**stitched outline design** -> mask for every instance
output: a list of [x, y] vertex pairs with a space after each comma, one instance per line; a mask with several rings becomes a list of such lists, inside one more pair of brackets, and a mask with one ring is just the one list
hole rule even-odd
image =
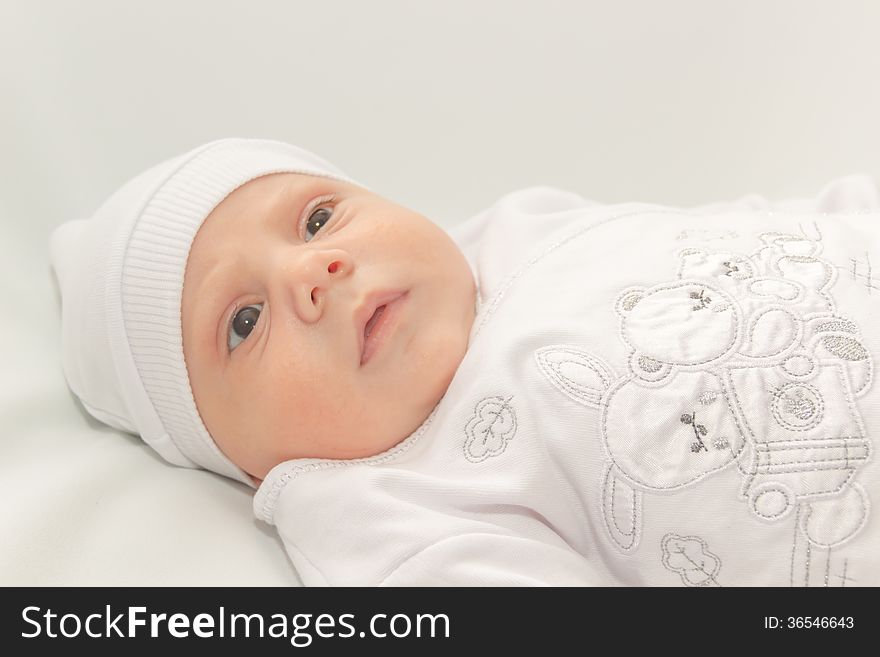
[[[686, 586], [693, 587], [721, 586], [716, 577], [721, 567], [721, 559], [709, 550], [706, 541], [697, 536], [682, 536], [672, 533], [667, 533], [661, 540], [662, 564], [669, 570], [679, 575]], [[692, 579], [694, 573], [699, 573], [696, 580]], [[710, 563], [710, 571], [705, 567]]]
[[768, 283], [778, 283], [779, 279], [763, 277], [753, 279], [747, 284], [746, 288], [748, 292], [757, 297], [765, 297], [772, 298], [791, 303], [796, 303], [802, 301], [805, 296], [805, 289], [803, 285], [790, 281], [784, 281], [789, 288], [789, 293], [793, 287], [793, 293], [788, 296], [784, 296], [772, 290], [764, 291], [759, 291], [755, 289], [759, 284]]
[[833, 299], [828, 292], [837, 279], [837, 270], [829, 263], [822, 260], [815, 255], [811, 256], [779, 255], [771, 259], [771, 267], [777, 275], [787, 279], [791, 278], [791, 274], [786, 272], [786, 264], [818, 264], [821, 268], [824, 274], [824, 279], [820, 286], [814, 290], [824, 298], [830, 308], [835, 305]]
[[790, 586], [795, 587], [795, 573], [796, 555], [798, 543], [798, 538], [803, 535], [800, 528], [800, 523], [801, 509], [799, 505], [796, 512], [797, 515], [795, 519], [792, 544], [790, 576]]
[[[841, 546], [853, 536], [857, 534], [866, 523], [868, 519], [870, 511], [870, 504], [868, 495], [864, 489], [860, 484], [853, 482], [850, 486], [847, 492], [852, 491], [858, 501], [857, 505], [861, 511], [860, 515], [860, 519], [856, 527], [850, 530], [849, 534], [838, 540], [834, 541], [823, 541], [817, 538], [810, 529], [809, 522], [817, 504], [806, 505], [804, 514], [798, 526], [807, 538], [810, 543], [817, 546], [829, 549]], [[822, 501], [833, 501], [833, 498]]]
[[[617, 378], [612, 368], [603, 360], [579, 348], [569, 345], [560, 344], [545, 347], [537, 350], [534, 355], [539, 368], [554, 386], [563, 393], [575, 401], [592, 408], [598, 409], [600, 404], [603, 391], [610, 387], [612, 380]], [[598, 377], [600, 384], [600, 388], [590, 388], [586, 383], [571, 378], [563, 373], [562, 369], [565, 364], [572, 364], [586, 368]]]
[[[753, 495], [751, 506], [752, 512], [756, 515], [765, 520], [772, 521], [777, 521], [792, 511], [792, 509], [796, 506], [793, 502], [793, 495], [790, 489], [784, 486], [777, 484], [766, 484], [757, 488]], [[760, 501], [762, 497], [772, 493], [778, 493], [782, 495], [784, 503], [782, 508], [776, 513], [771, 514], [762, 512], [758, 507], [763, 505]]]
[[[632, 488], [625, 483], [622, 478], [615, 476], [613, 465], [609, 465], [606, 470], [603, 486], [601, 516], [607, 532], [617, 546], [626, 553], [635, 549], [640, 543], [642, 492]], [[618, 486], [623, 490], [624, 495], [631, 496], [632, 500], [631, 506], [624, 509], [615, 504], [616, 494]], [[618, 515], [617, 512], [629, 511], [629, 527], [623, 529], [618, 522]]]
[[[757, 358], [775, 358], [786, 352], [794, 349], [801, 342], [803, 334], [803, 323], [790, 311], [780, 305], [775, 305], [759, 311], [752, 316], [749, 321], [748, 336], [748, 340], [743, 347], [742, 352], [746, 355]], [[767, 353], [754, 353], [755, 335], [760, 320], [770, 313], [778, 313], [780, 312], [787, 316], [793, 329], [793, 335], [780, 347], [775, 352]]]
[[721, 259], [721, 264], [726, 270], [723, 274], [729, 279], [735, 281], [743, 281], [754, 277], [757, 272], [757, 267], [748, 256], [727, 251], [709, 251], [703, 248], [691, 247], [680, 250], [676, 255], [679, 262], [676, 272], [676, 279], [693, 278], [693, 275], [685, 276], [683, 272], [685, 265], [685, 259], [694, 256], [702, 257], [701, 265], [707, 265], [711, 262], [709, 256], [716, 256]]
[[[517, 425], [515, 409], [509, 405], [512, 395], [506, 399], [499, 396], [485, 397], [476, 405], [474, 413], [469, 420], [465, 428], [467, 439], [463, 445], [464, 455], [471, 462], [478, 463], [492, 457], [497, 456], [504, 452], [507, 446], [516, 433]], [[475, 453], [475, 445], [486, 446], [484, 451]], [[496, 433], [494, 428], [500, 420], [503, 429]], [[488, 418], [488, 425], [484, 427], [485, 423]], [[491, 436], [492, 444], [488, 441]]]
[[[857, 360], [850, 360], [842, 357], [829, 350], [830, 355], [850, 362], [854, 364], [862, 364], [867, 372], [864, 372], [863, 379], [858, 386], [853, 389], [853, 396], [860, 397], [866, 393], [871, 387], [873, 380], [873, 360], [865, 349], [864, 351], [868, 358]], [[811, 353], [816, 353], [819, 348], [827, 350], [829, 349], [823, 339], [830, 337], [839, 337], [854, 341], [858, 338], [853, 338], [852, 334], [836, 332], [827, 332], [825, 333], [817, 333], [810, 338], [807, 345]], [[847, 372], [851, 371], [850, 367]]]
[[[773, 417], [783, 427], [792, 431], [807, 431], [820, 424], [824, 416], [825, 404], [821, 392], [811, 384], [796, 381], [786, 383], [770, 391], [773, 399], [770, 405]], [[793, 415], [795, 420], [801, 420], [797, 423], [786, 418]], [[788, 396], [792, 391], [795, 398]], [[806, 395], [812, 396], [812, 400]], [[797, 407], [793, 411], [792, 407]]]
[[[801, 353], [793, 353], [782, 362], [780, 366], [790, 378], [797, 380], [809, 380], [817, 373], [818, 368], [816, 359], [808, 355]], [[802, 371], [796, 367], [795, 362], [803, 362], [810, 367], [806, 371]]]
[[[807, 521], [812, 508], [806, 506], [804, 510], [799, 506], [795, 517], [790, 562], [790, 587], [810, 587], [812, 554], [813, 549], [825, 550], [826, 554], [823, 577], [823, 584], [826, 588], [832, 585], [831, 581], [832, 577], [840, 580], [839, 587], [846, 587], [848, 581], [857, 581], [847, 574], [849, 563], [849, 557], [843, 556], [842, 572], [831, 572], [832, 556], [837, 556], [837, 566], [840, 561], [841, 556], [833, 554], [840, 543], [822, 544], [806, 538], [809, 532]], [[859, 497], [862, 506], [861, 523], [866, 522], [869, 514], [867, 496], [860, 484], [853, 484], [853, 489]], [[796, 573], [796, 567], [804, 571]]]
[[[644, 373], [652, 374], [659, 371], [652, 366], [651, 370], [637, 370], [631, 366], [634, 357], [637, 365], [639, 357], [646, 356], [653, 361], [669, 367], [663, 373], [667, 375], [674, 372], [676, 368], [689, 369], [699, 369], [728, 357], [737, 347], [740, 339], [741, 315], [738, 304], [725, 292], [718, 288], [697, 280], [685, 279], [671, 283], [656, 285], [649, 288], [629, 288], [619, 295], [614, 307], [625, 308], [627, 300], [640, 293], [641, 299], [629, 306], [629, 310], [620, 315], [618, 334], [623, 342], [631, 351], [630, 369], [637, 378], [645, 378]], [[731, 336], [723, 348], [715, 347], [714, 354], [690, 361], [682, 361], [644, 354], [626, 333], [627, 320], [644, 300], [664, 291], [681, 289], [690, 292], [690, 288], [710, 289], [715, 296], [730, 306], [722, 312], [730, 311], [733, 315]]]
[[[601, 420], [602, 438], [608, 460], [622, 480], [636, 487], [650, 490], [665, 491], [678, 490], [688, 487], [713, 474], [729, 467], [739, 460], [746, 441], [739, 440], [739, 449], [731, 449], [730, 457], [716, 465], [707, 464], [700, 468], [700, 472], [681, 482], [669, 485], [663, 485], [655, 481], [643, 481], [628, 469], [622, 466], [615, 457], [616, 448], [612, 448], [608, 426], [608, 418], [610, 403], [619, 390], [631, 384], [644, 388], [641, 383], [636, 383], [633, 378], [628, 377], [619, 380], [609, 389], [603, 397], [600, 410], [602, 414]], [[722, 381], [715, 373], [709, 370], [703, 370], [696, 373], [713, 377], [717, 381], [726, 405], [731, 421], [737, 429], [737, 435], [742, 436], [742, 431], [730, 400], [727, 394]], [[670, 413], [679, 418], [680, 414], [673, 409]], [[671, 378], [667, 383], [675, 382], [675, 378]]]
[[[813, 456], [808, 459], [812, 472], [845, 468], [850, 474], [829, 489], [802, 491], [796, 498], [812, 502], [803, 504], [807, 518], [812, 511], [812, 505], [827, 505], [837, 498], [821, 499], [830, 495], [847, 495], [847, 485], [851, 491], [856, 484], [852, 482], [859, 464], [869, 458], [871, 449], [854, 402], [854, 396], [859, 396], [869, 389], [873, 378], [873, 363], [866, 349], [858, 340], [858, 328], [854, 322], [835, 313], [835, 303], [829, 292], [838, 277], [836, 268], [818, 257], [822, 250], [822, 235], [817, 223], [813, 222], [815, 237], [808, 235], [801, 226], [803, 237], [781, 233], [762, 233], [759, 238], [766, 244], [751, 254], [754, 261], [767, 262], [771, 271], [785, 279], [794, 278], [792, 283], [820, 298], [826, 308], [803, 316], [801, 326], [812, 323], [811, 336], [799, 330], [797, 341], [807, 350], [788, 353], [787, 349], [765, 356], [770, 358], [781, 355], [788, 356], [781, 364], [783, 370], [797, 382], [789, 385], [808, 386], [803, 381], [816, 378], [821, 367], [835, 366], [851, 417], [857, 426], [860, 436], [838, 437], [844, 440], [843, 459], [818, 459]], [[772, 457], [768, 444], [758, 442], [749, 424], [745, 422], [750, 442], [759, 448], [750, 450], [751, 471], [738, 467], [745, 477], [741, 494], [746, 494], [758, 473], [758, 466], [769, 471], [770, 462], [762, 463], [760, 459]], [[813, 354], [820, 343], [835, 357], [867, 365], [851, 387], [847, 377], [853, 370], [833, 361], [817, 359]], [[779, 471], [787, 466], [795, 469], [805, 467], [800, 461], [782, 462], [777, 460], [771, 465]], [[726, 377], [737, 408], [744, 409], [728, 370]], [[809, 369], [800, 374], [795, 357], [808, 359]], [[804, 524], [804, 532], [810, 545], [822, 546], [822, 542], [808, 532]], [[759, 501], [754, 495], [750, 507], [757, 516], [766, 518], [755, 505]], [[810, 427], [799, 428], [791, 423], [780, 422], [788, 430], [807, 431]], [[860, 526], [835, 544], [841, 544], [859, 532]], [[678, 276], [684, 276], [686, 268], [682, 256]], [[751, 323], [749, 341], [753, 342], [752, 333], [757, 325], [756, 319]], [[821, 424], [821, 412], [811, 424], [815, 426]], [[809, 289], [802, 284], [805, 279], [811, 281], [814, 287]], [[839, 445], [832, 442], [822, 447], [840, 449]], [[774, 452], [789, 448], [774, 443]], [[822, 393], [810, 386], [820, 402]], [[813, 269], [802, 267], [799, 272], [797, 265], [814, 265]], [[776, 406], [774, 415], [778, 422], [781, 418]], [[812, 442], [811, 449], [820, 448]], [[708, 256], [702, 251], [704, 262]], [[834, 335], [836, 340], [827, 340]]]
[[[616, 461], [608, 444], [608, 410], [614, 394], [624, 385], [635, 380], [643, 387], [665, 387], [673, 377], [671, 368], [683, 365], [667, 357], [658, 360], [655, 353], [641, 353], [625, 332], [626, 317], [656, 291], [694, 284], [698, 289], [689, 293], [695, 311], [709, 307], [710, 301], [702, 288], [713, 289], [718, 296], [724, 294], [706, 282], [707, 274], [695, 278], [687, 270], [686, 257], [699, 256], [697, 264], [713, 272], [711, 257], [717, 257], [724, 271], [713, 269], [736, 285], [742, 282], [745, 294], [760, 306], [750, 309], [747, 327], [749, 354], [744, 348], [738, 353], [747, 360], [733, 363], [729, 354], [686, 365], [691, 371], [722, 374], [727, 385], [721, 387], [743, 441], [735, 457], [746, 456], [742, 463], [734, 459], [744, 480], [738, 496], [747, 500], [751, 488], [751, 511], [762, 520], [779, 520], [795, 507], [794, 499], [810, 513], [810, 503], [825, 505], [821, 497], [838, 494], [851, 482], [860, 461], [866, 461], [871, 451], [842, 366], [834, 361], [818, 360], [812, 353], [819, 340], [838, 359], [868, 363], [867, 375], [860, 376], [858, 394], [868, 389], [874, 373], [870, 356], [858, 339], [858, 328], [851, 320], [835, 315], [835, 305], [828, 291], [836, 279], [836, 270], [816, 256], [822, 251], [821, 232], [814, 221], [816, 238], [809, 237], [801, 226], [804, 237], [767, 231], [758, 236], [765, 243], [750, 257], [729, 253], [712, 253], [703, 249], [685, 249], [679, 252], [678, 281], [649, 287], [631, 286], [618, 294], [613, 307], [620, 317], [619, 336], [632, 351], [628, 363], [631, 376], [613, 383], [601, 396], [602, 430], [609, 465], [603, 490], [602, 511], [607, 532], [617, 546], [627, 551], [635, 546], [637, 530], [622, 530], [608, 500], [610, 490], [613, 497], [616, 483], [608, 484], [608, 477], [650, 489], [689, 486], [720, 467], [676, 486], [658, 486], [656, 482], [640, 482]], [[843, 442], [843, 458], [817, 458], [809, 449], [819, 449], [812, 443], [790, 447], [776, 446], [802, 458], [791, 461], [774, 460], [767, 443], [759, 440], [744, 416], [746, 407], [739, 398], [730, 369], [762, 369], [776, 367], [792, 378], [769, 393], [775, 404], [770, 410], [779, 425], [788, 430], [804, 432], [821, 424], [825, 412], [823, 395], [817, 387], [804, 381], [816, 379], [823, 367], [833, 366], [840, 380], [850, 415], [862, 436], [854, 436], [852, 444]], [[845, 476], [824, 490], [816, 486], [795, 492], [780, 483], [764, 482], [753, 488], [757, 476], [773, 472], [784, 474], [787, 467], [796, 473], [840, 470], [842, 464]], [[785, 313], [791, 332], [762, 353], [753, 350], [757, 332], [772, 335], [780, 331], [775, 325], [759, 331], [760, 321], [772, 311]], [[818, 295], [818, 311], [797, 316], [787, 306], [816, 304]], [[781, 496], [780, 511], [771, 513], [767, 507], [770, 492]], [[577, 400], [570, 388], [543, 371], [556, 387]], [[756, 275], [761, 264], [782, 278]], [[835, 341], [827, 340], [836, 327], [847, 333]], [[804, 427], [785, 419], [788, 411], [794, 419], [809, 420]], [[788, 265], [814, 265], [796, 272], [789, 274]], [[801, 397], [786, 398], [788, 389], [803, 391]], [[810, 331], [818, 337], [805, 336], [807, 322], [815, 322]], [[806, 537], [820, 547], [822, 543], [804, 529]], [[781, 300], [771, 305], [760, 301], [761, 297]], [[826, 444], [820, 448], [839, 450], [840, 444]], [[747, 270], [734, 280], [741, 262]], [[858, 532], [859, 527], [837, 543], [846, 541]], [[725, 304], [725, 308], [740, 308], [734, 304]], [[733, 402], [726, 395], [729, 388]], [[812, 288], [799, 281], [806, 280]], [[770, 289], [758, 289], [763, 284]]]
[[[741, 460], [740, 471], [744, 477], [740, 498], [749, 500], [750, 509], [756, 516], [767, 519], [756, 507], [758, 492], [771, 482], [780, 485], [780, 476], [798, 489], [791, 491], [793, 502], [808, 509], [810, 504], [827, 505], [839, 504], [841, 513], [847, 507], [852, 507], [852, 497], [847, 495], [846, 490], [853, 482], [857, 469], [870, 459], [871, 447], [853, 400], [853, 396], [842, 365], [833, 361], [819, 361], [820, 366], [836, 373], [847, 408], [847, 419], [854, 424], [857, 435], [820, 437], [790, 434], [787, 440], [774, 439], [769, 441], [757, 438], [745, 415], [743, 421], [750, 438], [749, 458]], [[745, 366], [729, 368], [725, 375], [731, 391], [736, 399], [735, 405], [741, 412], [745, 407], [739, 399], [733, 379], [734, 370], [760, 369]], [[815, 451], [822, 450], [837, 450], [836, 458], [817, 458]], [[839, 546], [856, 535], [864, 523], [854, 526], [851, 534], [834, 543]], [[773, 453], [790, 454], [795, 460], [774, 461]], [[809, 542], [818, 547], [824, 547], [824, 542], [805, 532]], [[823, 486], [821, 476], [816, 474], [824, 472], [827, 483]], [[777, 516], [781, 518], [789, 514], [787, 510]], [[865, 508], [860, 499], [857, 504]], [[832, 478], [838, 476], [835, 484]]]

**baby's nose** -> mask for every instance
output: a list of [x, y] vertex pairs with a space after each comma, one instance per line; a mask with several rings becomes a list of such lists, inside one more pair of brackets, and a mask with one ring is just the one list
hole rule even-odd
[[303, 321], [313, 323], [320, 318], [325, 309], [328, 291], [345, 279], [354, 271], [354, 263], [349, 253], [340, 249], [329, 249], [325, 250], [312, 250], [302, 258], [294, 275], [294, 300], [297, 313]]

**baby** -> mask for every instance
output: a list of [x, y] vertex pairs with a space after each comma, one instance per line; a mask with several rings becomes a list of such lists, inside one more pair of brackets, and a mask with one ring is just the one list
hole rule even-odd
[[196, 404], [206, 427], [221, 451], [250, 476], [261, 481], [276, 464], [298, 458], [346, 459], [370, 456], [388, 450], [418, 428], [443, 396], [465, 352], [475, 312], [475, 281], [465, 258], [448, 235], [421, 215], [396, 205], [351, 182], [299, 173], [278, 173], [256, 178], [234, 191], [213, 210], [193, 241], [184, 279], [181, 317], [184, 355]]
[[198, 148], [135, 177], [90, 218], [66, 223], [51, 235], [51, 256], [62, 294], [64, 372], [71, 388], [93, 417], [140, 436], [172, 464], [208, 469], [255, 487], [255, 515], [276, 526], [297, 572], [306, 585], [876, 585], [880, 580], [880, 524], [870, 510], [880, 484], [871, 438], [880, 430], [880, 397], [872, 383], [880, 293], [867, 263], [880, 244], [880, 215], [875, 197], [853, 202], [853, 194], [876, 194], [876, 187], [845, 180], [828, 187], [814, 204], [790, 203], [771, 212], [758, 199], [688, 210], [638, 203], [603, 206], [559, 190], [539, 186], [510, 194], [448, 234], [421, 215], [383, 199], [310, 152], [277, 141], [226, 139]]

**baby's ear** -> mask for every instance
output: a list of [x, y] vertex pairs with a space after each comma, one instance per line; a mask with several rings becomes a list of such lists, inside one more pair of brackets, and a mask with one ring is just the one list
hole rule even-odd
[[622, 317], [629, 313], [643, 297], [645, 292], [645, 287], [631, 287], [623, 291], [617, 298], [615, 302], [615, 311]]

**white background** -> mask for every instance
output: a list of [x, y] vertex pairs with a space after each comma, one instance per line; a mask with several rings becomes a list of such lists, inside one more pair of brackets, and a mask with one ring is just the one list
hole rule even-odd
[[[58, 314], [48, 267], [47, 240], [51, 229], [67, 219], [88, 215], [125, 180], [161, 160], [222, 136], [265, 137], [296, 143], [330, 160], [362, 184], [447, 226], [475, 214], [509, 191], [539, 183], [561, 187], [600, 202], [642, 201], [685, 206], [727, 200], [754, 193], [773, 199], [813, 196], [828, 180], [851, 173], [880, 173], [880, 3], [872, 1], [751, 0], [585, 1], [240, 1], [0, 0], [0, 273], [5, 299], [0, 346], [0, 583], [286, 583], [290, 567], [272, 530], [252, 520], [248, 493], [212, 475], [168, 468], [138, 441], [89, 422], [74, 405], [60, 371]], [[198, 513], [180, 498], [205, 494]]]
[[773, 198], [813, 195], [829, 179], [854, 172], [880, 173], [880, 3], [872, 1], [759, 0], [577, 1], [573, 0], [315, 1], [3, 1], [0, 5], [0, 77], [2, 81], [0, 187], [3, 217], [33, 219], [47, 226], [92, 210], [122, 182], [153, 163], [211, 139], [230, 136], [277, 138], [314, 150], [372, 189], [444, 223], [474, 214], [507, 191], [534, 184], [553, 184], [602, 202], [639, 201], [689, 205], [730, 199], [753, 192]]

